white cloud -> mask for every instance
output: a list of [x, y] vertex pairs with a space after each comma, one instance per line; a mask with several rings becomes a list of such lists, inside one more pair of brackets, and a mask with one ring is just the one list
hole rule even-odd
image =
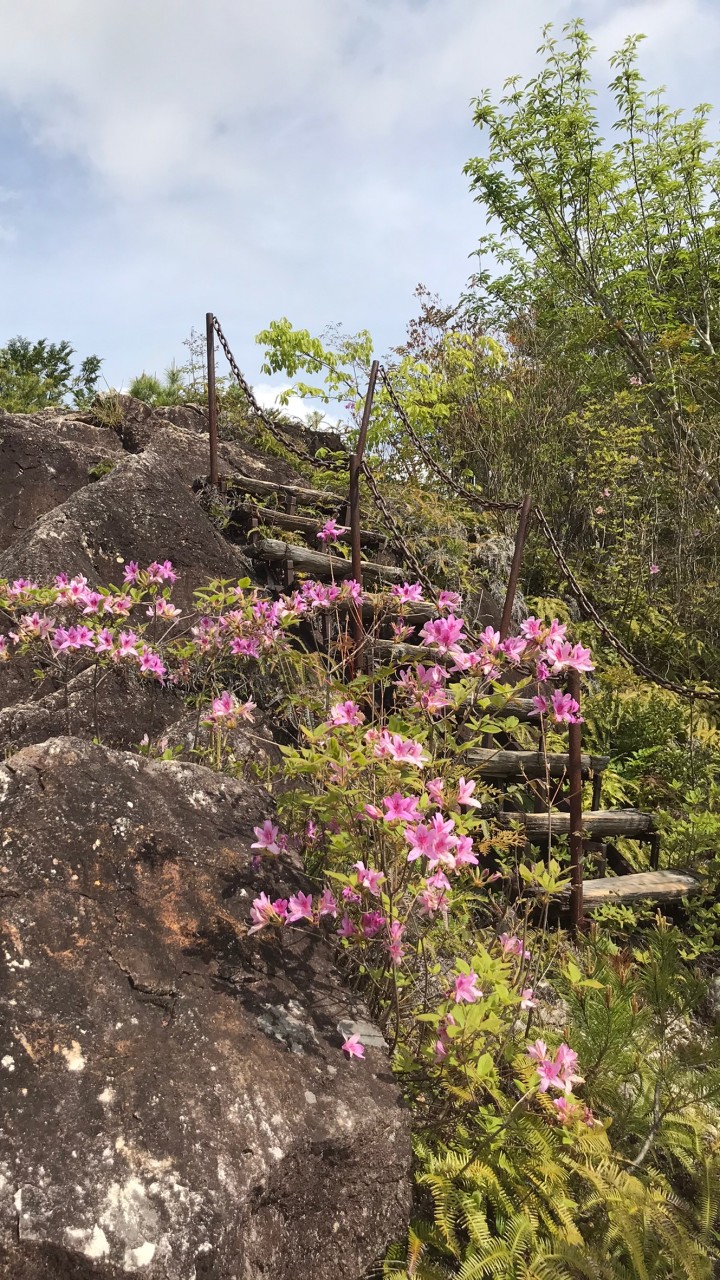
[[258, 402], [264, 409], [277, 408], [290, 417], [305, 421], [318, 411], [323, 414], [322, 426], [329, 429], [335, 427], [340, 421], [339, 416], [327, 411], [327, 407], [319, 402], [310, 401], [296, 395], [290, 395], [285, 402], [282, 397], [290, 388], [290, 384], [279, 385], [256, 383], [253, 387], [253, 391]]
[[714, 0], [657, 0], [628, 4], [608, 0], [263, 0], [0, 0], [0, 126], [4, 126], [4, 180], [16, 195], [9, 221], [18, 234], [12, 247], [0, 242], [0, 332], [69, 337], [81, 349], [103, 353], [109, 381], [126, 382], [142, 367], [162, 368], [181, 353], [181, 340], [209, 307], [218, 312], [241, 363], [255, 376], [260, 362], [251, 335], [282, 313], [316, 331], [337, 320], [350, 329], [371, 328], [380, 351], [400, 339], [419, 279], [452, 299], [462, 288], [482, 221], [461, 171], [463, 162], [483, 144], [471, 123], [469, 100], [486, 86], [497, 93], [507, 75], [531, 72], [543, 23], [585, 14], [606, 53], [630, 30], [646, 29], [652, 80], [665, 80], [690, 103], [714, 90], [718, 21]]

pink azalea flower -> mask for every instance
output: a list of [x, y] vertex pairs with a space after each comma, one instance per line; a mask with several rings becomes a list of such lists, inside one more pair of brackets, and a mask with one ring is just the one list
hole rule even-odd
[[460, 777], [458, 785], [458, 792], [457, 801], [459, 805], [467, 807], [473, 807], [480, 808], [482, 804], [476, 799], [472, 797], [476, 787], [476, 783], [474, 780], [466, 781], [464, 777]]
[[447, 652], [461, 641], [464, 637], [464, 621], [450, 614], [444, 617], [426, 623], [421, 630], [420, 634], [427, 645], [436, 645], [441, 653]]
[[527, 641], [521, 637], [508, 637], [501, 645], [500, 648], [510, 662], [515, 665], [519, 662], [527, 646]]
[[534, 997], [532, 987], [528, 987], [522, 990], [520, 1006], [522, 1010], [528, 1010], [537, 1007], [538, 1002]]
[[137, 656], [137, 648], [138, 638], [137, 634], [132, 631], [122, 631], [120, 634], [117, 652], [118, 657]]
[[441, 806], [444, 802], [444, 780], [440, 777], [431, 780], [426, 783], [426, 788], [428, 795], [434, 804]]
[[342, 597], [358, 601], [361, 601], [363, 597], [363, 592], [361, 584], [354, 579], [347, 579], [342, 582], [341, 591]]
[[251, 917], [254, 922], [248, 933], [254, 933], [268, 925], [282, 925], [286, 922], [288, 904], [286, 900], [278, 899], [272, 902], [264, 891], [254, 900], [251, 910]]
[[281, 850], [278, 842], [279, 834], [279, 828], [267, 819], [260, 825], [254, 826], [253, 830], [257, 840], [251, 844], [250, 848], [262, 850], [274, 855], [279, 854]]
[[313, 896], [304, 894], [301, 890], [295, 895], [291, 896], [289, 900], [287, 918], [288, 923], [296, 922], [301, 920], [306, 919], [312, 922], [313, 918]]
[[553, 618], [547, 629], [546, 638], [547, 642], [564, 641], [566, 638], [567, 628], [565, 624], [561, 624], [557, 618]]
[[471, 836], [461, 836], [457, 838], [457, 843], [454, 853], [454, 860], [456, 869], [461, 866], [466, 865], [478, 865], [478, 859], [473, 850], [473, 844]]
[[230, 643], [230, 651], [233, 656], [245, 656], [254, 658], [258, 658], [260, 653], [260, 647], [258, 639], [254, 637], [234, 637]]
[[161, 564], [156, 561], [148, 566], [147, 571], [150, 581], [157, 584], [167, 581], [174, 583], [177, 579], [177, 575], [174, 570], [172, 564], [168, 559]]
[[405, 932], [405, 926], [395, 919], [388, 926], [389, 942], [387, 946], [387, 950], [393, 964], [397, 966], [402, 963], [405, 955], [405, 950], [402, 944], [402, 939]]
[[389, 758], [398, 763], [405, 763], [420, 767], [428, 762], [428, 757], [422, 748], [421, 744], [410, 739], [405, 739], [399, 734], [383, 730], [374, 744], [373, 753], [377, 758]]
[[348, 725], [355, 726], [362, 724], [365, 720], [365, 716], [355, 702], [349, 700], [344, 702], [335, 704], [330, 708], [329, 719], [329, 723], [334, 726]]
[[383, 804], [386, 810], [384, 817], [384, 822], [405, 821], [414, 821], [420, 818], [416, 796], [404, 797], [397, 791], [390, 796], [383, 799]]
[[440, 610], [448, 610], [452, 612], [462, 606], [462, 596], [453, 591], [447, 590], [441, 590], [438, 595], [437, 603]]
[[347, 914], [345, 914], [337, 931], [340, 937], [349, 938], [355, 935], [356, 931], [355, 926]]
[[473, 1003], [479, 999], [483, 998], [483, 992], [477, 987], [478, 975], [472, 970], [467, 974], [459, 974], [455, 979], [453, 996], [456, 1003], [463, 1003], [461, 1002]]
[[411, 637], [415, 631], [415, 627], [409, 626], [401, 622], [393, 621], [391, 624], [391, 628], [394, 642], [397, 644], [403, 643]]
[[338, 525], [335, 519], [331, 518], [326, 522], [321, 530], [317, 534], [317, 538], [325, 544], [329, 542], [336, 542], [340, 536], [344, 531], [342, 527]]
[[542, 695], [537, 695], [532, 698], [533, 709], [529, 714], [532, 716], [541, 716], [547, 713], [549, 705], [548, 698]]
[[386, 923], [385, 916], [380, 912], [374, 910], [362, 913], [361, 922], [363, 934], [366, 939], [374, 937]]
[[383, 820], [383, 813], [377, 806], [370, 804], [366, 804], [364, 807], [364, 812], [366, 816], [373, 820]]
[[541, 1039], [536, 1039], [536, 1040], [527, 1051], [530, 1058], [538, 1062], [548, 1058], [548, 1049], [546, 1043]]
[[322, 893], [319, 902], [319, 916], [329, 915], [336, 919], [337, 916], [337, 904], [334, 896], [332, 892], [329, 888], [325, 888]]
[[544, 624], [536, 617], [530, 616], [520, 624], [520, 630], [525, 639], [531, 641], [539, 642], [544, 634], [545, 628]]
[[548, 646], [545, 656], [550, 666], [551, 674], [556, 675], [565, 670], [571, 669], [581, 672], [588, 672], [595, 669], [595, 665], [591, 659], [590, 650], [585, 648], [580, 644], [572, 645], [567, 641], [553, 640]]
[[119, 595], [115, 596], [106, 596], [104, 600], [104, 611], [118, 617], [122, 617], [127, 616], [133, 604], [132, 599], [126, 595]]
[[358, 884], [367, 889], [373, 896], [379, 896], [380, 892], [380, 887], [385, 878], [384, 874], [377, 870], [370, 868], [366, 868], [363, 861], [359, 861], [353, 864], [357, 874]]
[[562, 1122], [567, 1123], [572, 1122], [576, 1114], [576, 1107], [567, 1097], [562, 1096], [553, 1100], [553, 1105], [556, 1109]]
[[504, 955], [516, 955], [522, 959], [530, 959], [530, 952], [525, 948], [521, 939], [514, 935], [510, 935], [504, 933], [499, 936], [499, 939]]
[[423, 599], [423, 590], [422, 585], [418, 582], [411, 584], [406, 582], [402, 585], [396, 584], [392, 586], [392, 595], [402, 603], [410, 603], [421, 602]]
[[561, 723], [574, 724], [583, 722], [583, 718], [580, 714], [580, 708], [578, 702], [569, 694], [556, 689], [551, 697], [555, 723]]
[[660, 566], [656, 563], [651, 563], [649, 570], [650, 574], [654, 576], [660, 572]]
[[113, 636], [108, 628], [103, 628], [97, 635], [95, 643], [95, 648], [98, 653], [112, 651], [114, 642]]
[[349, 1059], [350, 1057], [364, 1058], [365, 1054], [364, 1046], [357, 1035], [352, 1035], [343, 1042], [342, 1051], [346, 1053]]
[[351, 885], [345, 885], [342, 890], [342, 897], [345, 902], [356, 904], [362, 902], [362, 897]]
[[583, 1079], [575, 1070], [578, 1062], [577, 1053], [566, 1044], [562, 1042], [555, 1053], [555, 1061], [559, 1071], [559, 1077], [565, 1092], [570, 1093], [574, 1083], [582, 1083]]
[[135, 584], [140, 571], [138, 562], [131, 561], [124, 565], [123, 581], [131, 585]]
[[421, 823], [413, 827], [407, 827], [404, 831], [404, 837], [411, 847], [407, 857], [408, 862], [414, 861], [423, 856], [431, 857], [433, 853], [435, 837], [433, 831], [427, 826]]
[[181, 610], [169, 601], [163, 597], [159, 597], [146, 609], [146, 615], [151, 618], [155, 616], [170, 619], [174, 619], [181, 615]]
[[166, 668], [159, 655], [146, 648], [140, 656], [139, 663], [141, 674], [146, 674], [154, 676], [162, 684], [166, 673]]
[[230, 691], [224, 689], [219, 696], [213, 699], [212, 706], [212, 714], [214, 718], [225, 718], [233, 715], [236, 707], [236, 700]]

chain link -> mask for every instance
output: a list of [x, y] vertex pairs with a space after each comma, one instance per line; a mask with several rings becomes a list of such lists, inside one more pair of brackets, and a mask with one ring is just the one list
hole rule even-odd
[[259, 404], [250, 385], [242, 373], [235, 360], [217, 317], [213, 317], [213, 325], [219, 341], [232, 372], [254, 413], [273, 437], [287, 450], [299, 459], [316, 467], [331, 471], [344, 469], [344, 464], [335, 462], [328, 463], [320, 461], [308, 452], [302, 449], [290, 438], [285, 435], [274, 420]]
[[444, 483], [458, 495], [464, 497], [477, 507], [484, 509], [507, 512], [519, 512], [522, 503], [501, 502], [481, 497], [458, 483], [433, 457], [429, 449], [417, 434], [398, 398], [385, 366], [380, 366], [380, 377], [395, 412], [415, 446], [428, 465]]
[[437, 598], [435, 586], [426, 575], [408, 544], [402, 532], [394, 518], [391, 514], [380, 492], [376, 481], [368, 464], [364, 460], [361, 465], [361, 473], [367, 482], [370, 493], [375, 505], [391, 534], [391, 541], [400, 555], [409, 565], [428, 594], [431, 601], [435, 602]]

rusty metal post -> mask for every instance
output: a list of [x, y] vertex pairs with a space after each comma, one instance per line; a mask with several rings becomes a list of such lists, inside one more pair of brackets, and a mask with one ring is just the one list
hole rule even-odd
[[[571, 927], [574, 933], [582, 927], [584, 913], [583, 890], [583, 838], [582, 783], [582, 728], [580, 722], [569, 725], [569, 792], [570, 828], [569, 841], [571, 869], [570, 906]], [[567, 690], [576, 701], [580, 704], [580, 680], [578, 671], [568, 671]]]
[[217, 448], [217, 409], [215, 363], [215, 321], [213, 313], [207, 312], [206, 318], [207, 367], [208, 395], [208, 414], [210, 461], [210, 484], [217, 488], [219, 483]]
[[[377, 377], [379, 369], [379, 360], [373, 360], [371, 367], [359, 435], [355, 452], [350, 461], [350, 487], [349, 494], [352, 577], [362, 586], [362, 573], [361, 524], [359, 483]], [[352, 610], [353, 630], [356, 656], [361, 651], [365, 636], [361, 603], [353, 601]]]
[[513, 554], [500, 628], [500, 634], [501, 640], [505, 640], [508, 635], [512, 619], [512, 613], [527, 534], [531, 511], [531, 495], [526, 493], [521, 507]]

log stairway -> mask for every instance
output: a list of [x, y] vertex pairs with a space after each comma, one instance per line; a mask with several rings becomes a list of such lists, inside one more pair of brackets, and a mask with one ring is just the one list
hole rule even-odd
[[[314, 543], [324, 522], [331, 516], [341, 525], [339, 541], [350, 541], [350, 510], [348, 497], [335, 492], [240, 475], [222, 477], [220, 486], [229, 505], [229, 535], [242, 538], [247, 555], [270, 574], [269, 585], [283, 591], [291, 588], [297, 573], [328, 581], [340, 581], [352, 576], [351, 560], [316, 549]], [[670, 902], [685, 898], [700, 889], [698, 878], [681, 872], [659, 870], [659, 837], [653, 815], [632, 808], [605, 810], [600, 807], [603, 774], [610, 758], [586, 754], [581, 757], [582, 778], [592, 783], [591, 809], [583, 812], [582, 827], [586, 855], [594, 857], [600, 876], [584, 880], [584, 905], [587, 912], [609, 903], [631, 903], [644, 900]], [[473, 748], [467, 752], [468, 774], [504, 787], [526, 780], [535, 812], [503, 810], [497, 817], [502, 826], [520, 829], [527, 847], [549, 848], [554, 841], [570, 835], [570, 814], [562, 808], [561, 790], [569, 775], [570, 755], [516, 749], [511, 738], [504, 748]], [[367, 641], [369, 661], [443, 661], [432, 648], [373, 637]], [[362, 560], [362, 583], [383, 584], [403, 583], [408, 575], [403, 567], [380, 559]], [[619, 837], [649, 844], [650, 871], [636, 872], [614, 843]], [[532, 699], [517, 696], [491, 715], [527, 721], [533, 708]], [[375, 530], [361, 530], [361, 545], [377, 556], [387, 557], [388, 537]], [[431, 604], [415, 604], [405, 615], [409, 625], [419, 625], [436, 615]], [[311, 546], [268, 535], [276, 530], [302, 534]], [[552, 780], [553, 806], [547, 809], [547, 786], [542, 804], [542, 783]], [[363, 618], [369, 620], [376, 616], [372, 604], [363, 604]], [[322, 640], [327, 645], [330, 631], [323, 629]]]

